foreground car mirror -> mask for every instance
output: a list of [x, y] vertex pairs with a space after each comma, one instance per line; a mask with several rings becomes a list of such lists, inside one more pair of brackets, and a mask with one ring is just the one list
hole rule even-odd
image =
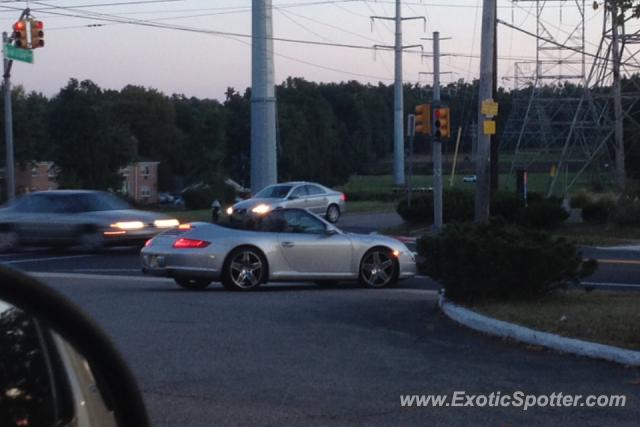
[[54, 290], [19, 272], [0, 267], [0, 379], [0, 426], [47, 426], [70, 425], [95, 426], [148, 426], [149, 422], [141, 394], [130, 371], [108, 337], [78, 308]]

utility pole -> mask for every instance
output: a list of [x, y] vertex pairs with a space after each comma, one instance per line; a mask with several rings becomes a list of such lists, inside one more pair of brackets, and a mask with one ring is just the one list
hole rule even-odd
[[616, 179], [616, 183], [620, 191], [624, 191], [626, 183], [625, 160], [624, 134], [623, 119], [623, 109], [622, 104], [620, 67], [621, 63], [620, 34], [620, 9], [613, 2], [608, 2], [611, 8], [612, 36], [611, 52], [613, 59], [613, 96], [614, 118], [614, 136]]
[[[491, 195], [498, 191], [499, 185], [499, 146], [500, 142], [498, 133], [491, 135], [490, 150], [490, 183]], [[497, 79], [498, 73], [498, 62], [497, 64], [498, 44], [497, 29], [498, 23], [496, 18], [494, 26], [493, 70], [492, 89], [493, 97], [497, 97], [498, 87]], [[496, 6], [495, 16], [497, 17], [497, 1]]]
[[492, 100], [492, 86], [494, 69], [493, 62], [495, 22], [496, 0], [483, 0], [483, 16], [482, 25], [481, 48], [480, 75], [478, 104], [478, 135], [476, 167], [476, 173], [475, 222], [484, 224], [489, 218], [489, 198], [490, 194], [489, 165], [490, 137], [485, 132], [484, 125], [485, 119], [482, 113], [482, 101]]
[[[10, 77], [13, 61], [5, 58], [3, 61], [4, 65], [3, 82], [5, 133], [5, 152], [6, 156], [5, 169], [5, 180], [7, 196], [7, 202], [12, 203], [15, 199], [15, 173], [14, 166], [15, 162], [14, 155], [13, 128], [12, 110], [11, 87]], [[2, 35], [3, 41], [3, 46], [7, 45], [9, 38], [5, 31]]]
[[404, 157], [404, 148], [403, 89], [403, 69], [402, 54], [404, 49], [411, 48], [422, 48], [422, 45], [403, 46], [402, 27], [403, 20], [423, 19], [426, 26], [426, 19], [423, 17], [402, 17], [401, 0], [396, 0], [396, 12], [394, 17], [371, 16], [371, 20], [377, 19], [390, 20], [395, 20], [395, 42], [394, 46], [381, 46], [377, 45], [374, 47], [393, 48], [395, 52], [395, 72], [394, 95], [394, 150], [393, 177], [395, 186], [405, 186]]
[[[434, 208], [434, 219], [433, 230], [436, 235], [441, 231], [443, 224], [443, 193], [442, 170], [442, 142], [437, 136], [434, 128], [433, 137], [433, 186]], [[441, 97], [440, 92], [440, 43], [439, 32], [433, 32], [433, 110], [436, 111], [440, 106]]]
[[252, 0], [252, 79], [251, 102], [251, 189], [254, 194], [267, 186], [277, 182], [276, 116], [276, 105], [274, 75], [272, 10], [272, 0]]

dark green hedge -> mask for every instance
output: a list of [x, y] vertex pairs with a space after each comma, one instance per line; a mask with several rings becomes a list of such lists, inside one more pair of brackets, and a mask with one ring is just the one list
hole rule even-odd
[[425, 273], [443, 284], [447, 297], [457, 301], [470, 302], [479, 299], [491, 298], [498, 299], [515, 299], [538, 298], [558, 288], [566, 288], [567, 285], [593, 273], [597, 265], [595, 261], [584, 263], [574, 244], [561, 238], [554, 238], [547, 234], [505, 225], [494, 222], [488, 225], [478, 225], [469, 223], [448, 225], [438, 236], [424, 236], [418, 240], [418, 251], [426, 260], [420, 267]]
[[[543, 198], [539, 193], [529, 193], [528, 207], [524, 207], [524, 201], [516, 194], [512, 192], [498, 192], [492, 197], [490, 209], [491, 217], [500, 217], [508, 223], [515, 223], [529, 228], [540, 229], [557, 228], [570, 216], [561, 206], [562, 199], [556, 198]], [[443, 196], [444, 202], [443, 213], [444, 223], [464, 222], [473, 221], [475, 197], [473, 192], [453, 188], [444, 190]], [[428, 193], [414, 197], [410, 208], [406, 199], [401, 200], [397, 207], [397, 212], [405, 221], [415, 223], [433, 223], [433, 193]]]

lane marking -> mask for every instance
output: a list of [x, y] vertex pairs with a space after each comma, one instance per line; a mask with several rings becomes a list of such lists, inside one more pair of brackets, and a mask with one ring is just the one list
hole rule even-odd
[[141, 270], [139, 268], [135, 269], [114, 269], [106, 268], [102, 269], [98, 268], [95, 268], [91, 269], [73, 269], [70, 271], [79, 272], [93, 272], [91, 271], [100, 272], [138, 272], [138, 274]]
[[640, 261], [634, 260], [627, 260], [607, 259], [598, 259], [596, 260], [600, 263], [607, 264], [612, 264], [633, 265], [640, 265]]
[[96, 279], [101, 280], [123, 280], [147, 282], [169, 282], [173, 283], [173, 279], [162, 277], [136, 276], [112, 275], [87, 274], [75, 273], [42, 272], [28, 272], [28, 274], [36, 277], [47, 278], [76, 279], [85, 279], [92, 280]]
[[609, 287], [635, 288], [636, 288], [640, 289], [640, 284], [631, 284], [617, 283], [595, 282], [581, 282], [580, 285], [592, 286]]
[[92, 257], [97, 255], [76, 255], [72, 256], [53, 257], [45, 258], [40, 258], [26, 259], [6, 261], [2, 263], [6, 264], [30, 263], [48, 261], [52, 261], [68, 259], [72, 259]]

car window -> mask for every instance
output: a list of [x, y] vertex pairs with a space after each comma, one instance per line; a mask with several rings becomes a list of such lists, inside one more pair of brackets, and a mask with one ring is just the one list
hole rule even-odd
[[44, 194], [31, 194], [33, 195], [28, 195], [21, 198], [14, 204], [13, 209], [19, 212], [32, 213], [52, 213], [55, 211], [51, 198]]
[[287, 227], [287, 221], [284, 217], [283, 212], [284, 211], [278, 210], [271, 212], [264, 217], [260, 222], [258, 229], [264, 232], [282, 232], [286, 231]]
[[259, 192], [253, 197], [257, 198], [283, 198], [287, 196], [292, 187], [291, 185], [272, 185], [274, 186], [269, 186], [265, 188]]
[[323, 234], [326, 230], [324, 223], [315, 217], [303, 211], [293, 210], [288, 211], [283, 211], [283, 215], [286, 222], [286, 232], [310, 234]]
[[130, 209], [130, 206], [124, 201], [113, 195], [106, 193], [88, 193], [84, 194], [78, 194], [71, 196], [70, 203], [73, 203], [79, 211], [85, 212], [115, 210], [123, 210]]
[[291, 194], [291, 196], [294, 196], [299, 198], [304, 197], [306, 197], [308, 194], [306, 186], [300, 186], [296, 188], [295, 188]]
[[305, 186], [308, 194], [312, 196], [317, 195], [325, 194], [325, 191], [321, 188], [315, 185], [307, 185]]

